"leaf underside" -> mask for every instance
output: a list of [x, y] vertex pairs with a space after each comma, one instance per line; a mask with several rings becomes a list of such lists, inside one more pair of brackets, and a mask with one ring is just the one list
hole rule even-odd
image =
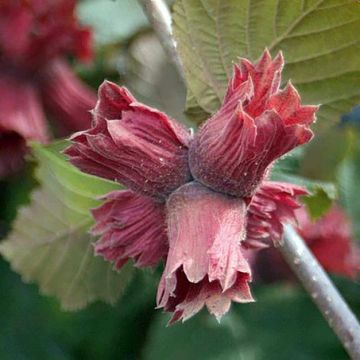
[[271, 172], [271, 180], [291, 183], [302, 186], [308, 190], [309, 194], [306, 196], [302, 197], [302, 201], [306, 206], [310, 215], [314, 220], [320, 217], [328, 211], [332, 204], [338, 197], [338, 192], [334, 183], [326, 181], [321, 181], [307, 178], [297, 174], [299, 171], [299, 167], [302, 155], [301, 149], [296, 149], [289, 155], [277, 161], [274, 165]]
[[352, 0], [260, 0], [256, 1], [246, 0], [177, 0], [173, 8], [174, 32], [177, 41], [179, 53], [183, 62], [188, 87], [187, 108], [190, 114], [197, 113], [197, 119], [202, 112], [201, 120], [218, 109], [223, 98], [228, 80], [232, 73], [232, 63], [238, 61], [238, 57], [244, 57], [256, 61], [266, 46], [274, 56], [281, 49], [286, 61], [283, 79], [284, 83], [290, 79], [302, 96], [304, 104], [323, 104], [318, 114], [319, 130], [339, 121], [341, 115], [349, 111], [352, 107], [360, 102], [360, 59], [359, 55], [360, 45], [360, 4]]
[[26, 282], [33, 282], [38, 284], [42, 293], [57, 297], [60, 301], [62, 307], [67, 310], [75, 310], [83, 308], [89, 303], [96, 300], [102, 300], [109, 303], [113, 303], [118, 299], [128, 280], [130, 273], [130, 268], [126, 267], [119, 273], [112, 270], [112, 265], [106, 262], [101, 258], [94, 256], [92, 243], [94, 239], [88, 233], [92, 220], [89, 210], [100, 203], [96, 198], [114, 189], [119, 188], [116, 184], [83, 174], [67, 163], [58, 151], [63, 145], [58, 143], [51, 147], [43, 147], [33, 144], [33, 153], [39, 164], [36, 173], [36, 177], [40, 184], [40, 188], [32, 192], [30, 204], [20, 209], [11, 234], [0, 246], [1, 253], [11, 264], [12, 268], [19, 273]]

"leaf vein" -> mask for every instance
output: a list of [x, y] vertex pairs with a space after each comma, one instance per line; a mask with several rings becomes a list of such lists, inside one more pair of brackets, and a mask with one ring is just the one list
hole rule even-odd
[[269, 46], [269, 51], [273, 50], [275, 46], [276, 46], [286, 38], [296, 27], [296, 26], [300, 24], [303, 19], [318, 8], [324, 1], [325, 0], [319, 0], [317, 3], [308, 10], [302, 13], [302, 15], [297, 18], [283, 33], [283, 34], [276, 38]]
[[302, 33], [299, 33], [287, 36], [286, 39], [292, 39], [300, 37], [303, 37], [311, 35], [315, 35], [336, 29], [347, 26], [354, 23], [359, 22], [360, 22], [360, 20], [358, 17], [357, 19], [353, 19], [349, 21], [339, 24], [316, 30]]
[[355, 45], [360, 41], [356, 40], [349, 43], [341, 45], [340, 47], [332, 49], [330, 49], [322, 53], [320, 53], [306, 57], [295, 59], [291, 61], [287, 61], [286, 64], [288, 65], [292, 65], [298, 63], [304, 62], [310, 60], [316, 59], [327, 55], [333, 54], [334, 52], [341, 51], [349, 47], [351, 47]]

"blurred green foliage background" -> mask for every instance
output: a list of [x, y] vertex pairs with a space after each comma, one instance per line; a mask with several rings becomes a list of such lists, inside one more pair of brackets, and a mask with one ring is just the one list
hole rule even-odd
[[[127, 360], [188, 359], [300, 360], [325, 359], [339, 360], [348, 358], [337, 339], [301, 287], [282, 284], [267, 285], [255, 284], [254, 293], [257, 303], [244, 305], [233, 304], [230, 312], [219, 324], [204, 312], [183, 324], [166, 327], [169, 316], [155, 309], [155, 298], [158, 272], [137, 272], [121, 299], [114, 307], [100, 303], [96, 303], [77, 313], [62, 312], [56, 300], [39, 294], [37, 286], [24, 284], [4, 260], [0, 260], [0, 360], [115, 359]], [[157, 107], [182, 121], [189, 121], [184, 115], [185, 89], [175, 70], [167, 60], [164, 51], [151, 31], [139, 5], [133, 0], [84, 0], [79, 3], [78, 13], [83, 22], [94, 27], [97, 50], [96, 60], [92, 67], [75, 65], [79, 75], [96, 89], [105, 77], [128, 86], [140, 100]], [[302, 162], [301, 173], [309, 177], [327, 181], [338, 181], [340, 190], [341, 200], [353, 220], [356, 236], [360, 239], [360, 197], [358, 193], [360, 172], [360, 113], [355, 110], [321, 137], [315, 141]], [[3, 238], [10, 228], [18, 207], [28, 201], [30, 191], [37, 185], [32, 175], [34, 164], [30, 163], [22, 173], [0, 182], [0, 234]], [[358, 282], [337, 278], [335, 282], [357, 315], [360, 316], [360, 288]]]

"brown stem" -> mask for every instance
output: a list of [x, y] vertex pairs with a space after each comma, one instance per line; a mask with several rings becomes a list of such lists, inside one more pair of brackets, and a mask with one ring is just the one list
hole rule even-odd
[[183, 68], [179, 57], [176, 48], [176, 44], [172, 35], [172, 25], [171, 27], [172, 20], [170, 12], [168, 7], [166, 3], [162, 0], [137, 0], [142, 5], [144, 12], [153, 28], [169, 58], [176, 67], [183, 80], [184, 79]]
[[301, 238], [297, 233], [290, 225], [286, 225], [284, 238], [279, 247], [280, 251], [287, 262], [310, 295], [327, 321], [329, 325], [337, 335], [352, 359], [360, 360], [360, 326], [356, 318], [347, 304], [319, 263]]

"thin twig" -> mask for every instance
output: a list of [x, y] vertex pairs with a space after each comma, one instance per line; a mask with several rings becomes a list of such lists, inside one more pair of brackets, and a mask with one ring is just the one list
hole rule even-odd
[[283, 240], [279, 247], [279, 249], [285, 259], [310, 295], [330, 326], [338, 336], [347, 351], [353, 359], [360, 360], [360, 326], [356, 318], [317, 260], [315, 258], [296, 231], [289, 225], [285, 225], [285, 235]]
[[176, 44], [172, 35], [172, 25], [171, 27], [172, 20], [171, 15], [169, 9], [167, 5], [164, 1], [160, 0], [138, 0], [141, 5], [142, 5], [144, 12], [153, 28], [169, 58], [176, 67], [179, 73], [183, 80], [184, 80], [183, 68], [179, 57], [176, 48]]
[[[290, 225], [286, 225], [284, 240], [278, 248], [318, 307], [330, 326], [338, 336], [340, 340], [351, 357], [355, 360], [360, 360], [360, 326], [356, 318], [321, 266], [312, 254], [301, 238]], [[183, 70], [176, 49], [176, 45], [172, 37], [171, 22], [171, 17], [167, 6], [163, 0], [139, 0], [143, 7], [145, 12], [160, 40], [167, 52], [169, 57], [179, 70], [179, 72], [183, 77]]]

